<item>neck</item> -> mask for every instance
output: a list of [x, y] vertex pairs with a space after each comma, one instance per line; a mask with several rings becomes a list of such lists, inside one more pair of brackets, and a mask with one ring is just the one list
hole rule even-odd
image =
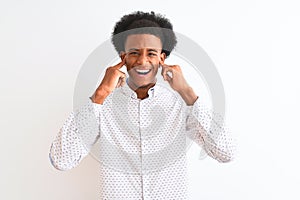
[[149, 96], [148, 94], [148, 90], [154, 86], [155, 84], [156, 83], [151, 83], [144, 86], [137, 87], [137, 86], [132, 83], [128, 82], [129, 87], [136, 92], [137, 96], [138, 99], [142, 99], [142, 100], [148, 97]]

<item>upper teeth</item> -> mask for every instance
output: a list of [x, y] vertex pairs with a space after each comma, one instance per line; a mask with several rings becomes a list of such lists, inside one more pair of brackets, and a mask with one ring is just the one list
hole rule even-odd
[[146, 70], [141, 70], [137, 69], [136, 71], [139, 73], [147, 73], [151, 70], [150, 69]]

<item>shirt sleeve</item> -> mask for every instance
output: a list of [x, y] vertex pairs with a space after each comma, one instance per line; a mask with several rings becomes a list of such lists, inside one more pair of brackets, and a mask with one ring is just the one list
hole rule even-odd
[[228, 128], [225, 126], [224, 119], [220, 114], [215, 113], [211, 110], [207, 108], [199, 102], [199, 99], [197, 99], [193, 106], [187, 106], [187, 127], [186, 125], [187, 136], [203, 148], [207, 155], [220, 162], [228, 162], [234, 159], [236, 148], [236, 141], [233, 137]]
[[89, 99], [88, 103], [76, 110], [72, 111], [69, 115], [67, 119], [59, 131], [51, 145], [50, 149], [49, 158], [52, 164], [56, 169], [64, 171], [73, 168], [77, 166], [84, 157], [88, 154], [92, 147], [97, 141], [100, 136], [100, 113], [103, 105], [94, 103]]

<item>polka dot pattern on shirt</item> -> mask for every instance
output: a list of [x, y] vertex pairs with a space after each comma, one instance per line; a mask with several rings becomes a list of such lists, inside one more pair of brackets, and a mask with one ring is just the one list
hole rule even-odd
[[221, 162], [228, 162], [233, 158], [235, 146], [228, 129], [224, 125], [222, 117], [215, 116], [213, 112], [207, 109], [197, 100], [193, 106], [187, 106], [178, 94], [161, 85], [157, 84], [148, 92], [149, 97], [143, 100], [138, 99], [135, 93], [127, 85], [117, 89], [106, 98], [102, 106], [91, 102], [71, 113], [53, 142], [50, 151], [50, 158], [53, 164], [57, 169], [64, 170], [70, 169], [78, 165], [85, 156], [89, 153], [101, 163], [100, 168], [101, 176], [100, 199], [114, 199], [118, 200], [127, 199], [186, 199], [186, 152], [188, 138], [200, 145], [209, 156]]

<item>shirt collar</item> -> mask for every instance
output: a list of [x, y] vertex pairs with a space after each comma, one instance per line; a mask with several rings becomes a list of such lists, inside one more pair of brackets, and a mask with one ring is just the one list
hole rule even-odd
[[[136, 92], [129, 87], [128, 82], [128, 77], [126, 80], [126, 84], [122, 87], [121, 88], [122, 92], [127, 96], [130, 96], [131, 98], [138, 99], [137, 96]], [[159, 87], [156, 82], [156, 84], [148, 90], [148, 95], [150, 95], [146, 98], [151, 98], [157, 96], [158, 91], [158, 87]]]

